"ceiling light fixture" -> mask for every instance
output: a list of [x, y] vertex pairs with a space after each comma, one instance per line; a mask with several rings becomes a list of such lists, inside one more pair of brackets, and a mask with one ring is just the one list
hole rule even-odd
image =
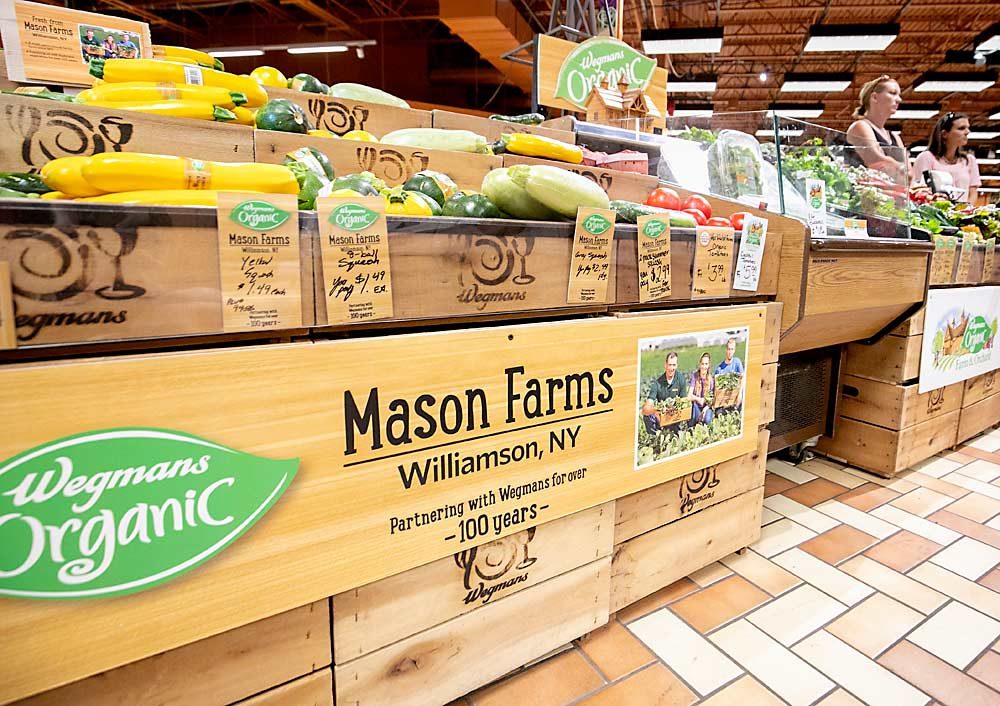
[[683, 28], [643, 29], [640, 36], [644, 53], [649, 54], [678, 54], [717, 53], [721, 52], [724, 31], [722, 27], [712, 28]]
[[218, 58], [230, 58], [243, 57], [262, 56], [265, 52], [260, 49], [246, 49], [244, 50], [226, 50], [212, 51], [206, 52], [211, 56]]
[[978, 191], [980, 193], [1000, 193], [1000, 187], [990, 187], [986, 188], [979, 188]]
[[990, 70], [985, 72], [927, 72], [920, 77], [914, 87], [914, 92], [937, 92], [941, 93], [964, 92], [980, 92], [992, 86], [996, 81], [996, 74]]
[[668, 82], [667, 89], [668, 93], [698, 93], [703, 92], [710, 93], [716, 91], [717, 82], [715, 77], [689, 77], [685, 79], [677, 79], [671, 78]]
[[1000, 120], [1000, 108], [998, 108], [993, 110], [995, 111], [987, 117], [990, 120]]
[[682, 117], [690, 117], [695, 116], [708, 117], [713, 115], [714, 112], [712, 104], [704, 105], [692, 105], [676, 106], [671, 117], [677, 118]]
[[928, 145], [913, 145], [910, 149], [911, 152], [916, 153], [922, 152], [928, 149]]
[[1000, 181], [1000, 175], [984, 175], [986, 176], [981, 176], [981, 180], [984, 181]]
[[1000, 131], [971, 130], [968, 134], [968, 139], [973, 140], [989, 140], [994, 139], [1000, 136]]
[[328, 53], [342, 53], [348, 51], [348, 47], [344, 45], [321, 45], [319, 46], [306, 46], [288, 47], [287, 52], [294, 55], [303, 54]]
[[903, 104], [890, 117], [890, 119], [898, 120], [919, 119], [930, 119], [936, 117], [940, 111], [940, 107], [935, 105], [907, 105]]
[[853, 76], [848, 73], [797, 73], [793, 72], [785, 74], [783, 83], [780, 89], [781, 92], [841, 92], [847, 90], [851, 84]]
[[772, 118], [776, 115], [780, 117], [804, 119], [814, 119], [819, 117], [824, 111], [824, 107], [822, 103], [808, 104], [785, 104], [775, 103], [767, 112], [767, 116]]
[[762, 83], [766, 82], [769, 76], [768, 72], [765, 70], [761, 72], [760, 73], [758, 77], [759, 79]]
[[[798, 137], [804, 135], [804, 130], [800, 129], [780, 129], [778, 133], [780, 137]], [[755, 132], [755, 135], [759, 137], [774, 137], [776, 132], [772, 129], [760, 129]]]
[[1000, 158], [977, 158], [978, 164], [983, 165], [995, 165], [1000, 164]]
[[804, 48], [805, 52], [884, 51], [897, 37], [900, 29], [898, 24], [847, 24], [843, 25], [812, 25], [809, 38]]
[[975, 43], [975, 47], [976, 51], [986, 52], [993, 51], [1000, 51], [1000, 23], [995, 23], [976, 38]]

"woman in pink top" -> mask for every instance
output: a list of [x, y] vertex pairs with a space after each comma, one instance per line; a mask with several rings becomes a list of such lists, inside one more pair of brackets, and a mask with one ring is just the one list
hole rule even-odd
[[924, 183], [924, 172], [928, 170], [945, 172], [951, 175], [955, 192], [961, 192], [960, 199], [969, 202], [974, 202], [981, 182], [977, 163], [974, 154], [967, 151], [966, 146], [970, 129], [969, 119], [965, 114], [950, 112], [939, 119], [932, 132], [928, 149], [922, 152], [914, 162], [914, 181]]

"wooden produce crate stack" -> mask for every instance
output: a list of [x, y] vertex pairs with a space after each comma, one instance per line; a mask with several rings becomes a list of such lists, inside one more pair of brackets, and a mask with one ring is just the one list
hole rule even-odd
[[270, 99], [280, 98], [289, 100], [303, 108], [316, 129], [323, 129], [338, 135], [357, 130], [368, 132], [378, 137], [399, 129], [432, 126], [432, 113], [428, 111], [367, 102], [335, 98], [326, 95], [290, 89], [268, 87], [267, 92]]
[[833, 437], [822, 437], [817, 448], [822, 453], [885, 477], [890, 477], [955, 444], [962, 401], [963, 383], [958, 383], [922, 394], [917, 391], [924, 315], [922, 311], [895, 328], [892, 333], [874, 344], [852, 343], [847, 347], [838, 413]]
[[961, 404], [961, 410], [958, 423], [957, 443], [961, 443], [987, 429], [1000, 423], [1000, 380], [998, 380], [998, 371], [991, 371], [965, 381]]
[[649, 194], [659, 184], [656, 176], [613, 170], [592, 166], [577, 165], [557, 161], [504, 153], [502, 166], [507, 167], [518, 165], [547, 165], [562, 168], [587, 177], [602, 187], [612, 200], [625, 200], [641, 203], [645, 201]]
[[571, 144], [576, 144], [576, 133], [571, 130], [557, 129], [540, 125], [536, 126], [497, 120], [443, 110], [432, 110], [432, 126], [437, 128], [470, 130], [475, 133], [484, 135], [490, 142], [496, 142], [503, 133], [530, 133]]

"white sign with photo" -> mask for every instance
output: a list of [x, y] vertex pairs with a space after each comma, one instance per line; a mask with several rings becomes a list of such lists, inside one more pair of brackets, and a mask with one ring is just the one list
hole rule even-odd
[[921, 353], [919, 386], [918, 390], [921, 394], [992, 371], [1000, 367], [1000, 354], [995, 345], [1000, 315], [1000, 287], [973, 287], [967, 288], [935, 289], [928, 293]]

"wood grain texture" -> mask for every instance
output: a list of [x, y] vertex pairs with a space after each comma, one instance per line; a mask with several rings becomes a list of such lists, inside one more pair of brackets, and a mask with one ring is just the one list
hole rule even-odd
[[510, 154], [503, 154], [503, 167], [519, 165], [544, 165], [558, 167], [582, 175], [595, 182], [605, 190], [611, 200], [625, 200], [642, 203], [657, 185], [657, 177], [651, 175], [612, 170], [593, 166], [574, 165], [569, 163]]
[[335, 669], [336, 699], [338, 706], [421, 706], [446, 703], [606, 623], [609, 617], [610, 557], [606, 557], [503, 599]]
[[139, 152], [170, 155], [216, 161], [254, 162], [254, 144], [253, 131], [250, 127], [183, 118], [159, 117], [127, 110], [110, 110], [79, 104], [69, 104], [35, 98], [5, 94], [0, 96], [0, 171], [37, 171], [52, 158], [77, 155], [89, 155], [112, 151]]
[[774, 421], [775, 415], [775, 400], [777, 380], [778, 363], [767, 364], [762, 366], [761, 381], [761, 401], [760, 424], [764, 425]]
[[156, 704], [160, 706], [206, 706], [237, 701], [330, 664], [330, 614], [328, 600], [318, 602], [290, 611], [114, 669], [19, 702], [16, 706], [137, 706], [141, 704]]
[[886, 307], [879, 307], [859, 309], [823, 314], [806, 315], [793, 327], [783, 333], [780, 345], [782, 354], [846, 343], [868, 338], [878, 333], [893, 320], [905, 311], [907, 305], [894, 305]]
[[501, 166], [501, 158], [496, 156], [452, 151], [404, 147], [373, 142], [333, 139], [274, 131], [254, 130], [256, 161], [279, 164], [289, 152], [302, 147], [313, 147], [326, 155], [330, 160], [337, 175], [370, 171], [391, 186], [399, 185], [421, 170], [439, 171], [449, 175], [460, 188], [480, 191], [483, 178], [490, 170]]
[[994, 394], [961, 409], [958, 426], [957, 443], [964, 441], [997, 424], [1000, 420], [1000, 394]]
[[924, 321], [926, 308], [922, 308], [918, 313], [910, 317], [895, 327], [890, 333], [893, 335], [906, 337], [909, 336], [922, 335], [924, 326]]
[[962, 407], [968, 407], [999, 392], [1000, 392], [1000, 380], [998, 380], [999, 371], [992, 371], [991, 372], [976, 376], [967, 380], [963, 383], [964, 387]]
[[333, 706], [333, 683], [332, 672], [331, 668], [326, 668], [240, 702], [235, 706]]
[[645, 533], [616, 546], [612, 564], [611, 605], [612, 613], [735, 551], [752, 543], [760, 537], [760, 525], [763, 502], [763, 486], [705, 509], [693, 515]]
[[268, 98], [281, 98], [289, 100], [303, 108], [316, 128], [327, 130], [337, 135], [341, 135], [354, 130], [362, 130], [373, 134], [378, 138], [398, 129], [432, 126], [431, 111], [401, 108], [395, 106], [359, 101], [355, 101], [295, 90], [267, 87]]
[[525, 125], [458, 113], [442, 110], [433, 110], [432, 115], [432, 126], [436, 128], [468, 130], [486, 137], [488, 141], [495, 142], [505, 133], [528, 133], [538, 135], [570, 144], [576, 144], [576, 133], [571, 130], [555, 129], [543, 126]]
[[916, 383], [901, 385], [850, 375], [843, 375], [841, 384], [840, 414], [845, 417], [895, 430], [900, 430], [956, 410], [962, 406], [962, 383], [953, 384], [922, 394], [918, 393]]
[[[614, 499], [755, 450], [760, 406], [760, 362], [766, 309], [762, 306], [737, 306], [628, 318], [606, 318], [295, 344], [0, 366], [0, 417], [6, 422], [0, 438], [0, 459], [55, 439], [95, 429], [137, 426], [182, 430], [230, 447], [269, 458], [300, 458], [299, 474], [278, 503], [242, 538], [210, 561], [164, 587], [107, 601], [88, 601], [85, 611], [73, 602], [4, 599], [0, 615], [0, 661], [7, 676], [0, 683], [0, 702], [17, 699], [141, 659], [452, 555], [460, 549], [455, 519], [390, 534], [390, 520], [470, 500], [509, 485], [516, 487], [586, 467], [583, 479], [499, 503], [489, 509], [492, 518], [538, 503], [536, 522], [501, 526], [497, 539]], [[744, 432], [741, 437], [633, 470], [637, 415], [636, 359], [639, 339], [691, 331], [727, 330], [749, 326]], [[477, 437], [478, 430], [435, 436], [403, 448], [401, 457], [381, 458], [368, 433], [358, 437], [358, 453], [346, 454], [344, 398], [348, 391], [362, 407], [374, 385], [382, 389], [382, 402], [432, 393], [437, 399], [477, 387], [485, 392], [491, 437]], [[547, 419], [557, 426], [534, 428], [521, 411], [507, 424], [507, 369], [521, 366], [530, 377], [542, 380], [609, 368], [613, 398], [584, 410], [592, 416], [573, 419], [580, 411], [560, 409]], [[432, 461], [441, 451], [426, 448], [447, 441], [461, 442], [460, 452], [468, 457], [532, 443], [545, 444], [546, 456], [419, 487], [419, 495], [405, 490], [397, 467]], [[576, 446], [548, 454], [549, 431], [581, 425]], [[63, 656], [57, 663], [45, 657], [55, 650]], [[398, 451], [383, 445], [382, 454]]]
[[823, 453], [884, 477], [890, 477], [954, 445], [958, 428], [960, 410], [955, 410], [916, 425], [897, 431], [842, 417], [838, 418], [834, 438], [822, 436], [816, 449]]
[[778, 362], [781, 326], [784, 305], [780, 302], [767, 303], [767, 318], [765, 332], [765, 339], [762, 360], [764, 364]]
[[618, 545], [639, 535], [740, 495], [763, 485], [769, 433], [765, 430], [759, 433], [758, 448], [753, 452], [694, 473], [615, 500], [614, 545]]
[[503, 598], [611, 554], [614, 519], [614, 503], [607, 503], [459, 553], [391, 577], [337, 595], [332, 598], [335, 662], [339, 665]]
[[825, 314], [895, 305], [907, 305], [923, 300], [926, 283], [927, 253], [888, 252], [883, 255], [864, 253], [837, 253], [814, 253], [810, 258], [807, 280], [805, 315]]
[[916, 379], [919, 374], [922, 340], [922, 335], [903, 337], [889, 335], [871, 345], [853, 343], [848, 346], [844, 373], [894, 383], [902, 383]]

